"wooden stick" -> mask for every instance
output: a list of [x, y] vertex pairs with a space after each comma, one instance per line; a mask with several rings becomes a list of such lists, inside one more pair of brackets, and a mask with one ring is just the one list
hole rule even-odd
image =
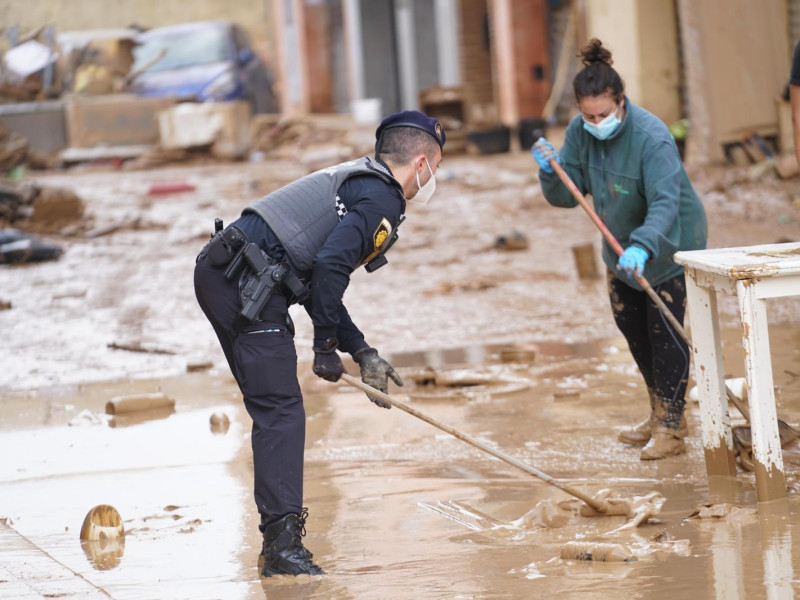
[[[563, 183], [600, 231], [603, 236], [618, 256], [622, 255], [624, 250], [596, 213], [589, 205], [584, 196], [561, 166], [555, 159], [551, 159], [549, 163]], [[668, 307], [643, 276], [634, 274], [636, 280], [688, 346], [692, 349], [692, 343], [685, 330]], [[750, 422], [750, 415], [741, 405], [732, 390], [725, 383], [725, 388], [727, 399], [732, 402], [746, 420]], [[792, 431], [795, 436], [800, 438], [800, 433], [788, 424], [784, 422], [787, 429]]]
[[607, 512], [606, 506], [583, 493], [560, 482], [551, 476], [512, 457], [470, 436], [442, 423], [396, 399], [364, 383], [359, 379], [344, 373], [341, 378], [345, 382], [365, 392], [370, 395], [375, 396], [397, 408], [445, 432], [502, 461], [538, 478], [579, 499], [598, 512], [603, 514]]

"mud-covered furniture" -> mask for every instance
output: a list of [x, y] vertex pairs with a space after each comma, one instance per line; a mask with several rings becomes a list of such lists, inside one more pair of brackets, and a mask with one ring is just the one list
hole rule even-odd
[[758, 501], [762, 502], [786, 497], [785, 476], [775, 401], [765, 299], [800, 295], [800, 242], [735, 248], [713, 249], [677, 253], [674, 260], [686, 268], [687, 306], [690, 319], [695, 375], [698, 387], [703, 441], [708, 476], [735, 476], [736, 469], [725, 385], [717, 306], [717, 291], [737, 296], [740, 313], [751, 426], [753, 453]]

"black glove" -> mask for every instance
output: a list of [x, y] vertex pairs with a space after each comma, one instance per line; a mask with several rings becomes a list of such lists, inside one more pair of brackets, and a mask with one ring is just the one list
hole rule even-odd
[[345, 370], [341, 359], [336, 351], [339, 342], [334, 338], [329, 338], [323, 342], [315, 343], [313, 350], [315, 355], [312, 369], [314, 374], [325, 380], [332, 382], [338, 381]]
[[[378, 355], [378, 351], [374, 348], [364, 348], [357, 351], [352, 355], [354, 360], [359, 364], [361, 371], [362, 381], [382, 392], [386, 393], [388, 390], [388, 378], [390, 378], [399, 386], [403, 385], [402, 380], [392, 366], [385, 360]], [[391, 405], [380, 398], [367, 394], [369, 399], [377, 405], [383, 408], [390, 409]]]

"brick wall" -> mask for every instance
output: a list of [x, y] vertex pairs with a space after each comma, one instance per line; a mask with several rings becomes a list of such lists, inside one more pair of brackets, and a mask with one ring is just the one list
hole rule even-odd
[[461, 67], [463, 84], [468, 101], [471, 105], [490, 104], [494, 102], [491, 52], [486, 43], [488, 10], [487, 0], [461, 0]]

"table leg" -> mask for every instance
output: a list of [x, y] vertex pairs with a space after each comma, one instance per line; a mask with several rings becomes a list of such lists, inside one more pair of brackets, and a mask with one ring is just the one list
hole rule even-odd
[[716, 290], [698, 285], [694, 278], [694, 269], [688, 269], [686, 278], [687, 298], [687, 306], [691, 322], [691, 333], [695, 374], [698, 390], [703, 443], [707, 472], [709, 476], [736, 476], [736, 470], [724, 378], [723, 361], [719, 328]]
[[758, 298], [756, 292], [758, 284], [755, 280], [741, 280], [736, 283], [742, 325], [743, 345], [745, 353], [745, 368], [749, 400], [753, 451], [758, 501], [763, 502], [786, 497], [786, 487], [775, 402], [765, 300]]

